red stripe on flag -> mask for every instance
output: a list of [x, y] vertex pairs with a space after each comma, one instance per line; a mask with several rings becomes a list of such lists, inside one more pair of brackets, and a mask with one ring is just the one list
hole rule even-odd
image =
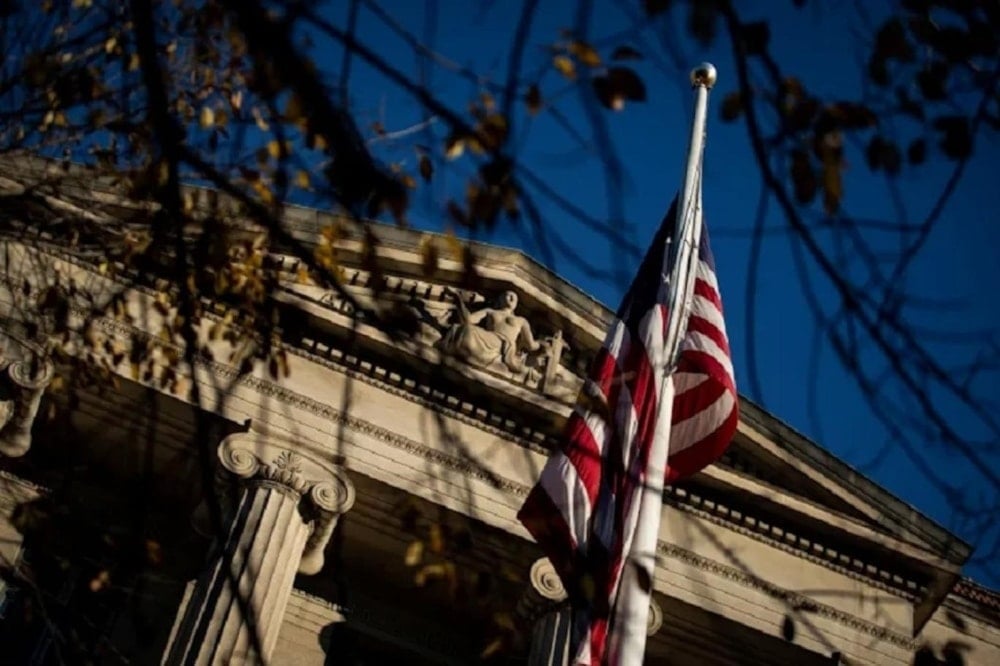
[[721, 313], [722, 310], [722, 304], [720, 295], [713, 286], [703, 279], [698, 278], [695, 282], [694, 291], [694, 295], [703, 297], [712, 302]]
[[535, 485], [529, 494], [517, 515], [518, 519], [535, 539], [560, 574], [570, 580], [579, 574], [574, 566], [578, 546], [558, 508], [541, 485]]
[[724, 332], [720, 331], [717, 327], [706, 319], [696, 316], [691, 316], [689, 319], [688, 331], [700, 333], [712, 340], [727, 356], [731, 356], [728, 340]]
[[683, 351], [676, 370], [698, 374], [707, 374], [713, 381], [722, 382], [731, 393], [736, 394], [734, 379], [726, 367], [721, 364], [715, 357], [708, 353], [697, 349], [688, 349]]
[[575, 411], [570, 417], [567, 427], [567, 443], [563, 450], [565, 454], [575, 468], [578, 476], [585, 489], [591, 505], [595, 505], [601, 478], [601, 451], [583, 415]]
[[677, 424], [688, 419], [713, 406], [721, 396], [729, 390], [725, 385], [712, 381], [701, 383], [694, 387], [675, 396], [672, 417], [672, 424]]
[[735, 406], [721, 425], [710, 434], [677, 454], [669, 457], [666, 478], [666, 484], [671, 484], [688, 477], [696, 473], [722, 456], [730, 442], [737, 429], [739, 413]]

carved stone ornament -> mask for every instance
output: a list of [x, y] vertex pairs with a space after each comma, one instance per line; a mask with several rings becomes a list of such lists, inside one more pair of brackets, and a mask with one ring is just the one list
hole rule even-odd
[[[519, 298], [515, 292], [508, 290], [496, 295], [492, 301], [477, 292], [455, 289], [414, 279], [387, 276], [378, 298], [395, 302], [412, 315], [415, 324], [410, 338], [416, 345], [432, 347], [478, 370], [485, 371], [559, 399], [570, 401], [575, 399], [583, 380], [563, 364], [565, 352], [570, 350], [561, 330], [554, 330], [548, 335], [540, 335], [526, 318], [517, 312]], [[345, 316], [354, 316], [353, 307], [336, 292], [317, 292], [316, 288], [289, 283], [286, 288]], [[367, 286], [370, 277], [363, 271], [350, 271], [346, 281], [348, 290]], [[360, 291], [354, 295], [360, 301], [372, 305], [370, 295]]]
[[31, 429], [37, 415], [43, 394], [54, 376], [54, 366], [48, 360], [34, 361], [29, 358], [11, 359], [10, 354], [20, 351], [22, 357], [30, 352], [18, 343], [4, 345], [0, 353], [0, 414], [0, 454], [12, 457], [22, 457], [31, 447]]
[[554, 604], [567, 600], [567, 593], [562, 581], [551, 562], [548, 558], [540, 558], [534, 562], [530, 570], [529, 577], [530, 583], [535, 592], [544, 599]]
[[225, 438], [218, 448], [218, 455], [222, 466], [231, 473], [251, 483], [265, 484], [283, 492], [300, 497], [300, 510], [303, 517], [313, 525], [299, 567], [299, 573], [312, 575], [323, 568], [325, 548], [340, 516], [350, 510], [355, 500], [355, 487], [343, 470], [336, 466], [299, 453], [267, 437], [253, 433], [239, 433]]
[[661, 608], [655, 600], [650, 600], [649, 612], [647, 618], [647, 636], [653, 636], [659, 631], [663, 623], [663, 613]]
[[[579, 379], [560, 364], [563, 353], [569, 348], [558, 329], [548, 337], [537, 338], [529, 321], [517, 313], [518, 295], [510, 290], [501, 293], [493, 305], [474, 309], [458, 294], [450, 290], [446, 290], [455, 303], [446, 324], [440, 326], [441, 336], [435, 343], [439, 349], [474, 366], [505, 376], [519, 383], [526, 384], [550, 395], [573, 396], [578, 388]], [[430, 326], [440, 322], [440, 318], [428, 321], [425, 317], [424, 324]]]

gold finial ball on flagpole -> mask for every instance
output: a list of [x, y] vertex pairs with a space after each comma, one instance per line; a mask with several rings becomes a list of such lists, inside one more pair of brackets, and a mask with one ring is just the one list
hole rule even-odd
[[710, 63], [705, 62], [693, 69], [691, 73], [691, 81], [693, 87], [702, 86], [710, 89], [715, 85], [717, 78], [717, 69]]

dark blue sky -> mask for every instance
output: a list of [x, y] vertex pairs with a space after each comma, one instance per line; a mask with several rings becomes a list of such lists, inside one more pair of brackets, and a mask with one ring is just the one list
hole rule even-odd
[[[581, 135], [575, 136], [548, 112], [529, 119], [522, 104], [514, 126], [518, 153], [531, 172], [593, 217], [607, 221], [622, 212], [621, 227], [636, 245], [644, 248], [680, 183], [693, 101], [685, 69], [703, 59], [715, 63], [720, 78], [711, 100], [704, 179], [704, 204], [716, 257], [739, 384], [747, 374], [746, 284], [752, 226], [762, 184], [743, 123], [723, 124], [718, 113], [722, 96], [736, 88], [736, 73], [722, 24], [714, 47], [704, 50], [686, 38], [684, 21], [660, 22], [636, 38], [633, 27], [641, 2], [596, 3], [589, 30], [590, 41], [606, 56], [614, 46], [626, 42], [648, 56], [631, 64], [647, 83], [648, 102], [628, 105], [621, 113], [600, 112], [622, 167], [620, 192], [609, 181], [577, 87], [552, 70], [545, 45], [576, 24], [576, 2], [543, 2], [528, 38], [523, 70], [533, 78], [541, 71], [541, 93]], [[808, 310], [783, 216], [773, 202], [768, 210], [754, 314], [762, 404], [769, 410], [928, 515], [972, 542], [997, 538], [956, 520], [948, 503], [897, 447], [886, 448], [888, 437], [851, 377], [842, 369], [824, 338], [814, 347], [815, 320]], [[916, 323], [954, 334], [999, 328], [994, 291], [1000, 284], [1000, 236], [990, 214], [1000, 208], [1000, 192], [993, 169], [998, 156], [996, 136], [983, 135], [965, 176], [923, 254], [907, 275], [907, 286], [921, 297], [948, 302], [948, 308], [913, 313]], [[854, 7], [856, 3], [813, 3], [799, 11], [789, 2], [760, 2], [761, 11], [752, 12], [753, 3], [739, 3], [747, 19], [769, 19], [775, 58], [815, 93], [832, 98], [858, 96], [870, 24], [852, 9], [837, 14], [830, 6]], [[423, 1], [385, 0], [381, 4], [397, 22], [451, 63], [482, 74], [502, 86], [520, 3], [505, 0], [488, 3], [440, 0], [436, 17], [427, 17]], [[608, 305], [616, 306], [639, 260], [586, 228], [559, 207], [541, 197], [536, 198], [551, 235], [576, 252], [579, 262], [557, 250], [547, 263], [558, 273]], [[897, 221], [903, 213], [912, 224], [923, 220], [953, 166], [933, 157], [917, 171], [905, 171], [896, 179], [904, 212], [892, 201], [884, 176], [871, 174], [858, 150], [848, 150], [844, 207], [853, 216]], [[351, 102], [363, 123], [378, 121], [390, 132], [411, 128], [425, 117], [411, 96], [355, 59], [350, 80]], [[460, 194], [474, 163], [466, 157], [437, 166], [432, 185], [419, 189], [412, 222], [420, 227], [442, 230], [444, 201]], [[405, 75], [422, 76], [412, 49], [364, 7], [359, 14], [359, 36]], [[424, 71], [432, 94], [461, 113], [482, 89], [448, 66], [431, 65]], [[997, 491], [959, 459], [943, 450], [930, 450], [929, 460], [946, 478], [996, 504]], [[547, 258], [523, 222], [480, 236], [482, 240], [519, 247], [543, 262]], [[379, 154], [415, 173], [417, 159], [410, 141], [377, 143]], [[929, 343], [945, 364], [971, 361], [976, 347]], [[955, 427], [971, 439], [983, 436], [977, 423], [961, 410], [944, 405]], [[829, 312], [840, 302], [819, 271], [809, 270], [819, 299]], [[439, 149], [443, 136], [439, 123], [409, 138]], [[338, 73], [341, 54], [325, 47], [317, 52], [320, 67]], [[873, 246], [889, 252], [898, 247], [898, 237], [869, 230]], [[994, 586], [1000, 583], [984, 566], [974, 566], [969, 572]], [[900, 394], [900, 388], [889, 379], [881, 390]], [[831, 231], [818, 232], [823, 243], [833, 243]], [[347, 12], [329, 18], [342, 26]], [[986, 459], [1000, 464], [996, 453]]]

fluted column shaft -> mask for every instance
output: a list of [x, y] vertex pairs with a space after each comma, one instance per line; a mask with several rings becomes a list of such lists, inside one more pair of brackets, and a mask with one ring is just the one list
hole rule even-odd
[[255, 648], [265, 655], [269, 655], [281, 623], [270, 622], [271, 617], [282, 615], [292, 588], [291, 582], [310, 530], [299, 511], [300, 496], [268, 483], [251, 483], [241, 493], [232, 525], [224, 548], [196, 584], [186, 608], [166, 662], [173, 664], [196, 664], [257, 662]]
[[528, 661], [528, 666], [570, 666], [570, 642], [572, 623], [572, 609], [566, 605], [549, 610], [536, 619], [533, 626]]
[[163, 662], [172, 665], [256, 664], [268, 661], [276, 643], [296, 573], [313, 574], [323, 567], [323, 552], [338, 517], [353, 504], [353, 486], [336, 468], [327, 468], [250, 434], [229, 437], [220, 448], [220, 458], [227, 469], [243, 479], [226, 537], [180, 609]]

